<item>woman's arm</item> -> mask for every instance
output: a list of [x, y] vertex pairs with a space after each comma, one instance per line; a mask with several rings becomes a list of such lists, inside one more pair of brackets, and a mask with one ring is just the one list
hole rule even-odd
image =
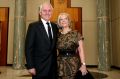
[[82, 73], [82, 75], [86, 75], [87, 71], [86, 65], [85, 62], [85, 58], [84, 51], [83, 40], [79, 40], [81, 41], [77, 41], [79, 42], [79, 46], [78, 49], [79, 55], [81, 62], [81, 67], [79, 69]]

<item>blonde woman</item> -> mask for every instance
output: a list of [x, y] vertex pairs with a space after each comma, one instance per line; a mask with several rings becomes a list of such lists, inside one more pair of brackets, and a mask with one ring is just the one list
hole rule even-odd
[[[58, 17], [58, 24], [62, 29], [60, 33], [58, 35], [57, 48], [59, 53], [58, 56], [57, 60], [58, 62], [58, 73], [59, 79], [75, 79], [75, 76], [78, 71], [81, 71], [82, 73], [81, 77], [82, 76], [83, 76], [87, 74], [88, 73], [86, 68], [85, 59], [83, 45], [83, 38], [81, 34], [77, 31], [76, 30], [72, 30], [70, 15], [67, 13], [60, 13]], [[77, 50], [79, 53], [79, 55], [77, 54], [76, 53]]]

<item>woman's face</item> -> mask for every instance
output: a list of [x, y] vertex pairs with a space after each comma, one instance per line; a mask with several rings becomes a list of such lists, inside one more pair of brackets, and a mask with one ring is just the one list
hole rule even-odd
[[64, 28], [67, 27], [69, 27], [69, 20], [67, 16], [65, 15], [61, 15], [59, 21], [60, 26]]

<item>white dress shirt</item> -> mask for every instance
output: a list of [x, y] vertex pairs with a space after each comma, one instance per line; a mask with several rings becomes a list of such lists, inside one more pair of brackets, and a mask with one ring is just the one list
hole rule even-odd
[[[49, 38], [48, 29], [48, 25], [46, 23], [48, 22], [46, 21], [45, 20], [41, 18], [41, 20], [43, 23], [43, 24]], [[53, 34], [52, 27], [50, 21], [48, 21], [50, 25], [52, 36], [53, 39]]]

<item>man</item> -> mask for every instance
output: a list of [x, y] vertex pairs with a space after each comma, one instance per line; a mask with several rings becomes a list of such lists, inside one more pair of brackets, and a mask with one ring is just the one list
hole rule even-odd
[[[57, 33], [58, 32], [57, 25], [51, 22], [50, 21], [51, 16], [52, 14], [53, 8], [51, 4], [47, 2], [46, 2], [42, 4], [41, 4], [39, 12], [40, 16], [40, 21], [34, 22], [30, 24], [29, 25], [26, 37], [25, 46], [26, 63], [27, 63], [26, 65], [29, 73], [32, 74], [32, 79], [56, 79], [56, 75], [57, 69], [56, 70], [57, 62], [56, 57], [57, 59], [56, 53], [57, 55], [56, 51], [56, 47]], [[48, 27], [52, 28], [50, 30], [51, 34], [49, 34]], [[48, 22], [49, 24], [47, 25], [46, 23]]]

